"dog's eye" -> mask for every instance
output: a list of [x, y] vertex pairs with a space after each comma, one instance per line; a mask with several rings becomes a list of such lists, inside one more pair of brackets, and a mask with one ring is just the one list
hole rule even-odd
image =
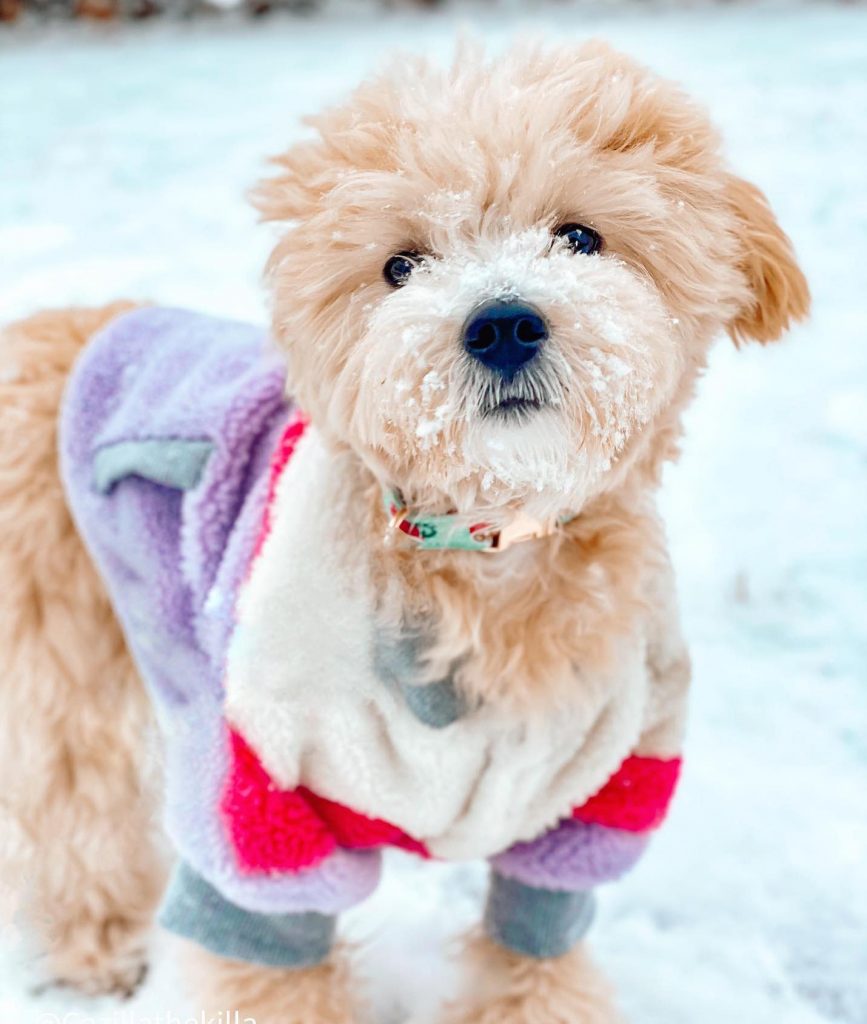
[[560, 226], [555, 232], [556, 236], [564, 239], [569, 248], [575, 253], [588, 255], [592, 255], [601, 251], [603, 244], [602, 238], [597, 231], [590, 227], [574, 223], [570, 223]]
[[407, 283], [411, 275], [421, 262], [421, 256], [415, 252], [401, 252], [389, 258], [383, 269], [383, 274], [387, 282], [394, 287], [401, 287]]

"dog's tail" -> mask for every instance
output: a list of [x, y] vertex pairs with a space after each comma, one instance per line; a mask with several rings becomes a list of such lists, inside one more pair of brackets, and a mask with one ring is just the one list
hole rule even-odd
[[[67, 377], [81, 349], [94, 333], [132, 306], [118, 303], [104, 308], [47, 312], [0, 329], [0, 779], [0, 868], [6, 888], [18, 894], [26, 888], [57, 977], [93, 990], [123, 984], [132, 933], [138, 931], [158, 895], [160, 874], [149, 842], [136, 761], [150, 713], [106, 593], [76, 530], [61, 485], [57, 452], [58, 417]], [[26, 866], [27, 887], [21, 885], [21, 864]]]

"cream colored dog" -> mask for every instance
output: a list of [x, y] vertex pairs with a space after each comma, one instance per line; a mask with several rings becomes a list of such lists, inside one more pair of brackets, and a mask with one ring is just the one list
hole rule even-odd
[[[519, 46], [491, 61], [465, 46], [447, 72], [405, 58], [363, 86], [343, 105], [312, 120], [317, 135], [277, 158], [277, 173], [258, 187], [254, 198], [265, 219], [287, 225], [268, 265], [274, 337], [287, 358], [289, 390], [309, 417], [329, 467], [329, 486], [352, 516], [379, 623], [433, 622], [422, 684], [451, 675], [463, 701], [512, 723], [582, 712], [581, 703], [616, 709], [625, 649], [642, 651], [634, 689], [644, 709], [628, 751], [670, 759], [678, 753], [688, 670], [655, 498], [663, 463], [676, 457], [682, 414], [716, 336], [771, 342], [809, 311], [808, 287], [762, 193], [727, 169], [706, 114], [678, 89], [600, 43], [549, 50]], [[165, 867], [155, 814], [158, 771], [146, 770], [151, 710], [108, 597], [72, 522], [56, 466], [56, 422], [65, 381], [82, 345], [129, 307], [40, 314], [3, 332], [1, 358], [21, 371], [0, 385], [0, 609], [3, 800], [20, 830], [27, 901], [57, 979], [89, 991], [129, 990], [141, 976], [141, 942], [164, 885]], [[467, 952], [475, 980], [448, 1019], [475, 1024], [570, 1024], [616, 1020], [611, 998], [580, 945], [556, 957], [528, 957], [486, 937], [476, 937]], [[346, 1024], [355, 1019], [355, 993], [340, 951], [316, 966], [280, 970], [198, 951], [190, 973], [208, 1009], [237, 1008], [260, 1024]], [[401, 496], [393, 517], [402, 527], [427, 514], [473, 517], [502, 542], [497, 553], [416, 549], [412, 538], [388, 532], [381, 487]], [[435, 849], [475, 850], [466, 825], [415, 836]], [[254, 735], [272, 706], [236, 700], [236, 717]], [[623, 723], [596, 737], [602, 752], [628, 743]], [[336, 767], [320, 772], [325, 795], [342, 797]]]

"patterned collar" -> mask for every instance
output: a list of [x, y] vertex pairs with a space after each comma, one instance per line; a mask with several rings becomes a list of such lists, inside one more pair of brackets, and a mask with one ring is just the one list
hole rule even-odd
[[562, 518], [553, 525], [543, 523], [520, 511], [516, 512], [512, 520], [503, 527], [496, 529], [470, 515], [464, 515], [454, 512], [433, 516], [419, 516], [411, 513], [398, 489], [386, 489], [383, 494], [386, 511], [390, 519], [389, 530], [398, 530], [416, 541], [416, 546], [422, 550], [466, 550], [488, 552], [503, 551], [515, 544], [529, 540], [551, 536], [559, 531], [560, 527], [575, 518], [571, 516]]

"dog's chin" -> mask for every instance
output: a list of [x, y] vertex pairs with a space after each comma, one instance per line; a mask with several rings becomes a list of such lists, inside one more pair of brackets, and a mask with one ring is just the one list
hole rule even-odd
[[[359, 452], [381, 482], [397, 489], [419, 510], [437, 514], [450, 510], [510, 519], [518, 508], [539, 520], [552, 522], [561, 517], [576, 514], [598, 493], [611, 464], [575, 413], [543, 395], [522, 394], [515, 388], [492, 397], [493, 401], [474, 403], [474, 410], [444, 425], [442, 431], [420, 439], [413, 420], [404, 434], [386, 448], [381, 445], [365, 445]], [[381, 436], [387, 436], [386, 423], [382, 423]]]
[[579, 434], [567, 420], [561, 409], [538, 398], [523, 396], [504, 396], [496, 404], [481, 409], [468, 428], [461, 447], [464, 465], [452, 467], [463, 479], [450, 481], [451, 494], [460, 493], [464, 507], [507, 510], [520, 507], [536, 518], [550, 519], [579, 510], [596, 489], [603, 469], [599, 462], [581, 442]]

